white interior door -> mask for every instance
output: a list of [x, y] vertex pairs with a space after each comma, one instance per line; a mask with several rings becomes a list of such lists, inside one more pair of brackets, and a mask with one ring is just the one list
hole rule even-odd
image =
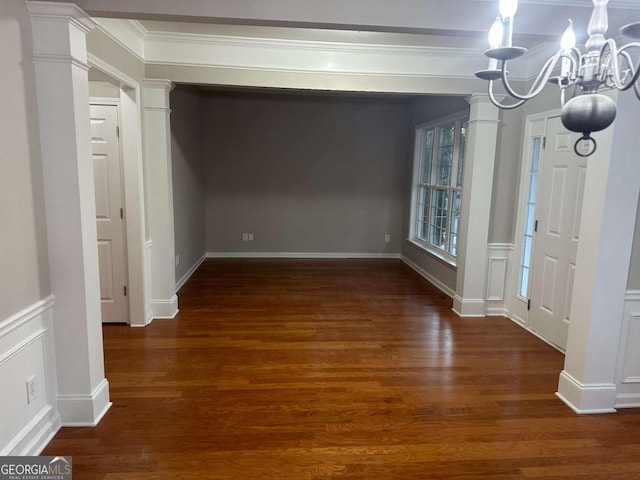
[[537, 223], [533, 256], [532, 280], [530, 294], [529, 328], [563, 350], [566, 346], [569, 321], [569, 315], [575, 270], [586, 169], [586, 159], [576, 155], [573, 150], [577, 135], [566, 130], [558, 117], [553, 117], [548, 120], [546, 130], [546, 146], [544, 151], [536, 215]]
[[118, 134], [118, 110], [116, 105], [91, 105], [91, 135], [95, 190], [101, 301], [103, 323], [129, 323], [127, 294], [124, 219], [119, 139]]

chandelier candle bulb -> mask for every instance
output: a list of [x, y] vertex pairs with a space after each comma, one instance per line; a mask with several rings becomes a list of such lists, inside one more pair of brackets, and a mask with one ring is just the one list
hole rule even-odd
[[518, 0], [500, 0], [499, 7], [500, 16], [502, 20], [503, 28], [502, 42], [501, 46], [506, 47], [511, 47], [513, 35], [514, 19], [518, 6]]
[[[490, 29], [488, 37], [489, 45], [491, 49], [499, 48], [502, 42], [504, 29], [502, 21], [499, 15], [495, 20]], [[489, 63], [488, 69], [493, 70], [498, 68], [498, 60], [494, 58], [490, 58]]]
[[571, 60], [565, 55], [569, 55], [571, 50], [575, 47], [576, 42], [576, 38], [574, 29], [571, 20], [569, 20], [569, 25], [563, 34], [561, 38], [561, 47], [563, 50], [565, 56], [562, 57], [561, 66], [561, 77], [568, 78], [571, 70]]

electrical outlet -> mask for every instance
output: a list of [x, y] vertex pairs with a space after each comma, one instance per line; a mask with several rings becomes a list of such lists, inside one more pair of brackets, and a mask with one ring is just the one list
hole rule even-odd
[[390, 234], [385, 234], [384, 239], [385, 243], [389, 243], [391, 242], [391, 238]]
[[27, 400], [28, 404], [30, 404], [34, 402], [37, 396], [38, 392], [36, 384], [36, 377], [34, 374], [33, 376], [28, 379], [27, 379], [26, 383], [27, 391]]
[[254, 236], [253, 233], [249, 233], [248, 235], [248, 239], [249, 241], [253, 241], [254, 240]]
[[243, 233], [242, 236], [242, 240], [246, 242], [247, 241], [249, 240], [249, 234], [247, 233]]
[[180, 263], [180, 255], [178, 255], [180, 254], [176, 255], [175, 260], [175, 266], [178, 266]]

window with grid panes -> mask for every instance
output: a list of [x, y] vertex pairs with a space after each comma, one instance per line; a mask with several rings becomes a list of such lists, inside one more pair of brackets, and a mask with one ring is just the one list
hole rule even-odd
[[412, 219], [413, 223], [412, 240], [455, 264], [457, 249], [463, 181], [464, 155], [467, 129], [467, 115], [452, 118], [439, 124], [424, 126], [416, 129], [415, 173], [414, 180], [416, 191], [416, 201], [414, 205]]

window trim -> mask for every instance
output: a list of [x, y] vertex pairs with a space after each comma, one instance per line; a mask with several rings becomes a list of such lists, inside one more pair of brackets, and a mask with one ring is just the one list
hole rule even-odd
[[[419, 182], [424, 159], [424, 144], [427, 131], [432, 128], [437, 129], [453, 122], [469, 122], [469, 111], [465, 110], [438, 119], [433, 121], [417, 125], [414, 130], [414, 146], [411, 203], [409, 234], [408, 240], [411, 244], [452, 267], [457, 267], [457, 257], [444, 250], [437, 247], [425, 240], [420, 239], [417, 234], [418, 195], [423, 184]], [[456, 129], [452, 155], [455, 160], [455, 165], [451, 173], [451, 184], [445, 188], [451, 192], [459, 188], [450, 186], [457, 181], [457, 175], [460, 150], [460, 133]], [[437, 135], [434, 134], [434, 152], [437, 147]], [[464, 180], [459, 190], [464, 193]]]

